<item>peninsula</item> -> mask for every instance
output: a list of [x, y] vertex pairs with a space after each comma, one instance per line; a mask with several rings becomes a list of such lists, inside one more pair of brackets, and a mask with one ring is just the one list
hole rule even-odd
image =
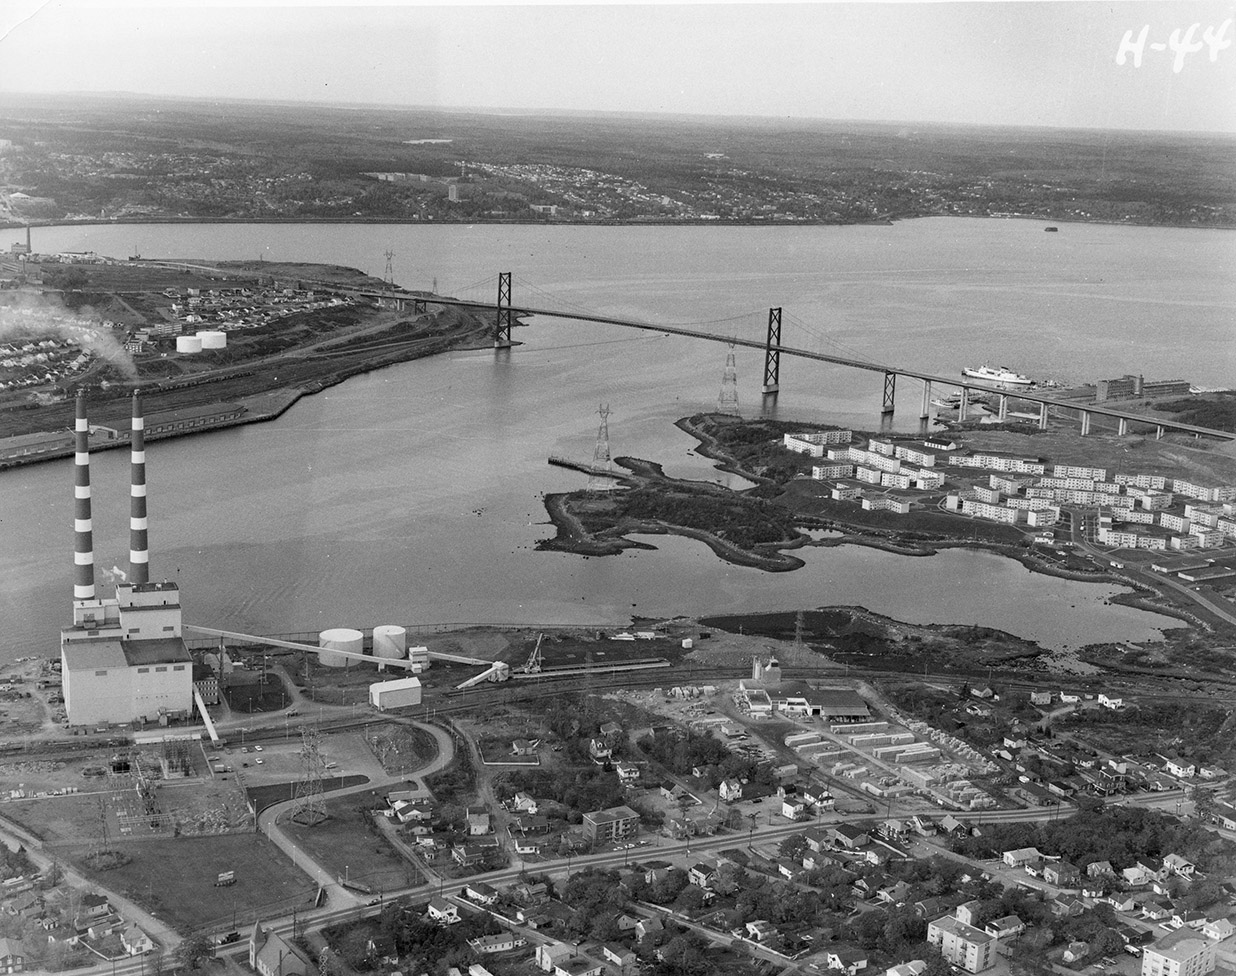
[[725, 414], [698, 414], [676, 422], [720, 468], [754, 483], [737, 492], [710, 482], [671, 478], [653, 461], [619, 457], [613, 469], [550, 459], [590, 475], [590, 489], [546, 496], [546, 507], [558, 533], [539, 547], [600, 556], [651, 545], [631, 538], [635, 534], [675, 534], [702, 540], [723, 560], [772, 572], [793, 571], [804, 564], [792, 551], [811, 546], [865, 545], [922, 557], [951, 546], [981, 547], [1017, 559], [1033, 571], [1086, 580], [1108, 579], [1135, 591], [1113, 598], [1208, 626], [1236, 625], [1230, 606], [1236, 574], [1236, 524], [1231, 508], [1236, 482], [1236, 461], [1228, 455], [1166, 440], [1088, 436], [1008, 425], [956, 424], [944, 432], [917, 437], [879, 435], [791, 421], [747, 420]]

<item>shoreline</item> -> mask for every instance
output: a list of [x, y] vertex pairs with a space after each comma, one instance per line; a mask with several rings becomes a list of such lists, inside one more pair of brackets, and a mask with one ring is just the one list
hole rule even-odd
[[[578, 491], [545, 495], [545, 506], [557, 535], [538, 544], [537, 548], [593, 556], [617, 555], [628, 549], [654, 549], [650, 544], [628, 538], [632, 534], [677, 535], [702, 541], [720, 558], [733, 564], [761, 569], [768, 572], [788, 572], [804, 567], [805, 561], [782, 550], [812, 547], [833, 548], [845, 545], [861, 546], [907, 557], [930, 557], [950, 548], [989, 552], [1018, 562], [1030, 572], [1078, 582], [1099, 583], [1128, 588], [1107, 598], [1108, 602], [1178, 620], [1180, 627], [1196, 627], [1208, 631], [1214, 628], [1186, 609], [1174, 605], [1155, 587], [1111, 571], [1097, 570], [1089, 572], [1059, 568], [1035, 556], [1034, 552], [1003, 541], [940, 538], [910, 542], [895, 541], [886, 530], [824, 517], [789, 515], [798, 538], [766, 546], [777, 553], [775, 557], [757, 549], [742, 549], [701, 528], [619, 518], [614, 524], [597, 532], [590, 532], [569, 508], [569, 501], [585, 493]], [[631, 489], [639, 484], [638, 478], [696, 486], [703, 493], [740, 496], [773, 482], [740, 466], [708, 431], [686, 418], [675, 421], [674, 425], [697, 440], [696, 453], [714, 462], [717, 469], [752, 482], [754, 487], [737, 491], [708, 482], [691, 482], [667, 477], [657, 462], [630, 458], [614, 459], [630, 473], [615, 471], [611, 477]], [[804, 534], [814, 529], [840, 532], [837, 537], [815, 540]], [[568, 467], [588, 473], [588, 465], [565, 463]]]
[[433, 227], [484, 226], [587, 227], [777, 227], [853, 227], [890, 226], [903, 221], [937, 218], [951, 218], [989, 220], [1024, 220], [1059, 225], [1089, 225], [1222, 231], [1236, 231], [1236, 224], [1220, 226], [1201, 226], [1190, 223], [1170, 223], [1129, 220], [1106, 220], [1045, 216], [1031, 214], [1001, 215], [950, 213], [926, 213], [922, 214], [899, 214], [865, 220], [848, 221], [752, 219], [711, 220], [702, 218], [678, 219], [602, 219], [556, 220], [510, 218], [431, 221], [409, 218], [387, 217], [273, 217], [269, 216], [211, 217], [151, 216], [83, 219], [63, 218], [25, 222], [10, 220], [0, 222], [0, 230], [20, 230], [47, 227], [161, 225], [238, 225], [247, 224], [332, 225], [385, 225]]
[[[476, 344], [478, 328], [471, 326], [465, 327], [458, 337], [441, 339], [441, 347], [435, 342], [428, 343], [428, 348], [415, 347], [385, 354], [370, 361], [345, 367], [307, 383], [296, 386], [276, 387], [228, 401], [247, 408], [241, 416], [194, 429], [147, 434], [146, 443], [190, 437], [276, 420], [303, 398], [325, 391], [354, 377], [402, 363], [454, 351], [483, 351], [493, 346]], [[74, 456], [74, 446], [70, 443], [65, 447], [30, 456], [16, 457], [0, 461], [0, 472]], [[115, 439], [90, 444], [90, 453], [129, 448], [130, 432], [121, 429]], [[275, 401], [274, 408], [263, 411], [249, 409], [250, 404], [258, 405], [268, 401]], [[200, 390], [201, 384], [181, 388]], [[172, 407], [167, 412], [185, 408]]]

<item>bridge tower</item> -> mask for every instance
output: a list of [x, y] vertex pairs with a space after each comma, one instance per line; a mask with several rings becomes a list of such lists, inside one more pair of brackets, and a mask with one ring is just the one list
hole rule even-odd
[[613, 471], [608, 429], [608, 418], [610, 410], [609, 404], [600, 404], [597, 410], [600, 418], [592, 465], [593, 471], [590, 475], [587, 487], [588, 494], [598, 494], [613, 487], [613, 481], [597, 472], [602, 469], [607, 472]]
[[393, 290], [394, 285], [393, 278], [393, 262], [394, 252], [388, 248], [385, 252], [386, 263], [384, 273], [384, 282], [385, 290], [389, 291]]
[[735, 347], [732, 341], [729, 346], [722, 380], [722, 384], [718, 400], [717, 412], [721, 414], [740, 416], [737, 382], [737, 377]]
[[884, 381], [881, 415], [891, 415], [894, 411], [896, 378], [897, 374], [894, 372], [884, 372]]
[[495, 348], [506, 348], [511, 346], [512, 313], [511, 308], [511, 272], [500, 272], [498, 280], [498, 294], [495, 324], [494, 344]]
[[779, 378], [782, 307], [769, 308], [768, 326], [765, 354], [764, 378], [762, 388], [763, 394], [776, 394], [779, 390]]

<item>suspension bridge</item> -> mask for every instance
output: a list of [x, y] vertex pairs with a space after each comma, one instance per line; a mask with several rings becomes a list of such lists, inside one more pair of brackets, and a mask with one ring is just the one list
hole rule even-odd
[[[974, 395], [997, 398], [995, 414], [999, 422], [1007, 421], [1012, 401], [1037, 405], [1037, 427], [1047, 429], [1049, 413], [1078, 420], [1082, 436], [1089, 434], [1094, 416], [1115, 420], [1118, 435], [1128, 435], [1132, 423], [1153, 431], [1157, 440], [1168, 430], [1224, 440], [1236, 440], [1235, 433], [1169, 419], [1148, 417], [1135, 411], [1068, 399], [1036, 388], [1009, 390], [907, 367], [878, 362], [842, 346], [779, 307], [769, 308], [764, 333], [758, 337], [738, 335], [738, 327], [753, 329], [756, 312], [706, 323], [670, 324], [600, 313], [556, 296], [521, 280], [520, 284], [538, 297], [538, 304], [515, 303], [513, 295], [513, 273], [503, 271], [496, 276], [496, 297], [491, 299], [482, 293], [494, 294], [494, 275], [457, 288], [441, 288], [455, 292], [453, 298], [425, 291], [405, 290], [391, 284], [384, 290], [356, 289], [336, 282], [299, 280], [322, 290], [366, 298], [423, 313], [430, 305], [465, 308], [494, 315], [493, 342], [496, 349], [512, 347], [511, 328], [523, 317], [547, 317], [616, 326], [719, 343], [764, 351], [762, 394], [772, 396], [780, 390], [782, 356], [810, 360], [880, 374], [883, 382], [881, 412], [886, 417], [895, 413], [898, 379], [921, 382], [920, 421], [929, 419], [934, 386], [960, 391], [958, 420], [966, 420]], [[783, 344], [782, 335], [783, 319], [820, 343], [831, 347], [823, 350]], [[712, 331], [697, 326], [712, 325]]]

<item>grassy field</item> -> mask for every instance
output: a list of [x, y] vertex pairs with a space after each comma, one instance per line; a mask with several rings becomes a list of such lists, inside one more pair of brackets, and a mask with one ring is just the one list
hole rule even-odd
[[[88, 848], [82, 847], [61, 852], [89, 877], [144, 906], [170, 925], [184, 932], [231, 924], [234, 916], [238, 925], [250, 924], [257, 918], [283, 914], [310, 905], [318, 887], [270, 842], [259, 834], [238, 834], [203, 838], [165, 839], [126, 844], [123, 849], [130, 859], [125, 865], [101, 873], [92, 871], [81, 862]], [[234, 870], [237, 883], [220, 889], [213, 885], [219, 873]]]
[[298, 844], [333, 875], [365, 884], [372, 888], [374, 894], [415, 884], [420, 880], [420, 872], [396, 850], [374, 824], [368, 810], [383, 806], [385, 789], [340, 797], [327, 803], [328, 820], [314, 827], [292, 824], [285, 825]]

